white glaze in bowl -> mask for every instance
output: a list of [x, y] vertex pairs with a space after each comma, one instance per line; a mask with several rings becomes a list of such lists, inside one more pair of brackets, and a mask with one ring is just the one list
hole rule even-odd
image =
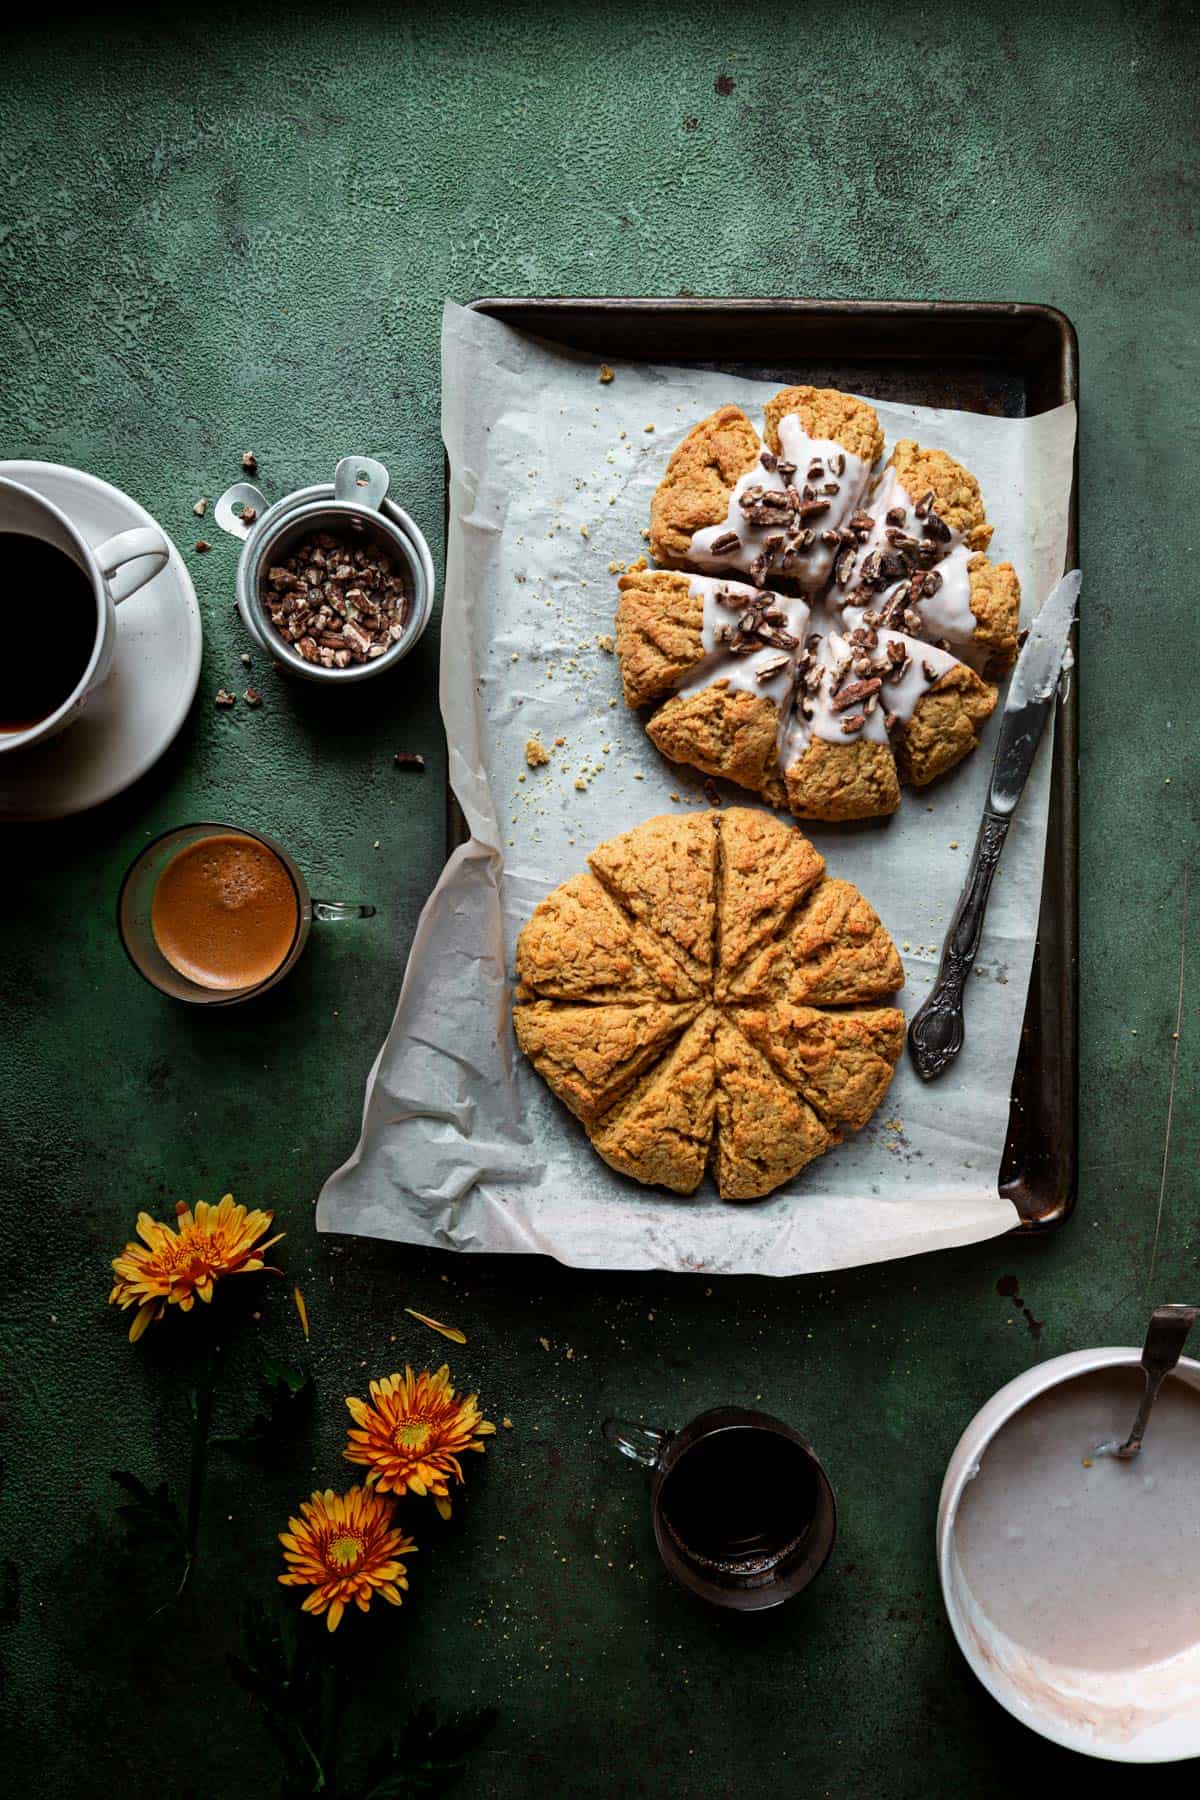
[[[1129, 1763], [1168, 1762], [1200, 1755], [1200, 1642], [1174, 1656], [1141, 1669], [1089, 1670], [1061, 1667], [1011, 1641], [984, 1612], [966, 1582], [956, 1545], [955, 1525], [966, 1486], [978, 1473], [986, 1450], [1003, 1426], [1038, 1396], [1087, 1373], [1117, 1367], [1137, 1368], [1141, 1349], [1106, 1347], [1066, 1354], [1031, 1369], [995, 1393], [969, 1424], [950, 1459], [943, 1485], [937, 1520], [937, 1557], [944, 1602], [954, 1635], [968, 1663], [988, 1691], [1018, 1719], [1051, 1741], [1094, 1757]], [[1175, 1375], [1200, 1394], [1200, 1363], [1183, 1357]]]

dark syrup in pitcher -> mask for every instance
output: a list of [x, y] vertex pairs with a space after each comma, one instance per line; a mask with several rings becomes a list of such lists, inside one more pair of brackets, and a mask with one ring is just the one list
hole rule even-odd
[[95, 646], [97, 631], [96, 598], [89, 578], [65, 551], [23, 532], [0, 532], [0, 604], [5, 648], [0, 659], [0, 732], [16, 733], [49, 717], [70, 697], [84, 675]]
[[800, 1445], [778, 1432], [750, 1427], [736, 1427], [713, 1433], [688, 1449], [665, 1477], [660, 1500], [662, 1520], [683, 1554], [700, 1567], [739, 1575], [772, 1568], [801, 1545], [812, 1524], [818, 1503], [817, 1479], [811, 1461]]

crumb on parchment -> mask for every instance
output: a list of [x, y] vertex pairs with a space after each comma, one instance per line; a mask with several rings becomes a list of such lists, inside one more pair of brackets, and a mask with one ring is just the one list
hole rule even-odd
[[531, 737], [526, 741], [524, 754], [526, 763], [531, 769], [542, 767], [550, 762], [550, 754], [537, 735]]

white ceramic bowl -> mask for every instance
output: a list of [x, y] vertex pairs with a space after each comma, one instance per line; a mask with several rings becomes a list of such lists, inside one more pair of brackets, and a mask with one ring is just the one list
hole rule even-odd
[[[1034, 1398], [1061, 1383], [1098, 1370], [1140, 1364], [1140, 1348], [1104, 1347], [1066, 1354], [1030, 1369], [998, 1391], [969, 1423], [952, 1454], [941, 1491], [936, 1534], [939, 1573], [945, 1606], [959, 1648], [985, 1688], [1014, 1716], [1050, 1741], [1094, 1757], [1129, 1763], [1169, 1762], [1200, 1756], [1200, 1645], [1142, 1671], [1084, 1672], [1059, 1667], [1011, 1644], [982, 1612], [965, 1583], [955, 1544], [955, 1524], [963, 1493], [999, 1429]], [[1181, 1357], [1176, 1374], [1200, 1392], [1200, 1362]]]

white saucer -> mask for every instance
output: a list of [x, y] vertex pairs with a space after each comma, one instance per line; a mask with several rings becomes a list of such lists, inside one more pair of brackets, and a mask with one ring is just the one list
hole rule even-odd
[[[110, 678], [89, 698], [84, 714], [59, 737], [24, 751], [0, 755], [0, 821], [60, 818], [97, 806], [130, 786], [155, 763], [177, 735], [198, 686], [202, 646], [201, 616], [190, 576], [173, 542], [167, 567], [117, 608], [116, 658]], [[126, 528], [158, 524], [144, 508], [112, 485], [77, 469], [38, 461], [2, 461], [0, 475], [22, 483], [58, 506], [93, 545]]]

